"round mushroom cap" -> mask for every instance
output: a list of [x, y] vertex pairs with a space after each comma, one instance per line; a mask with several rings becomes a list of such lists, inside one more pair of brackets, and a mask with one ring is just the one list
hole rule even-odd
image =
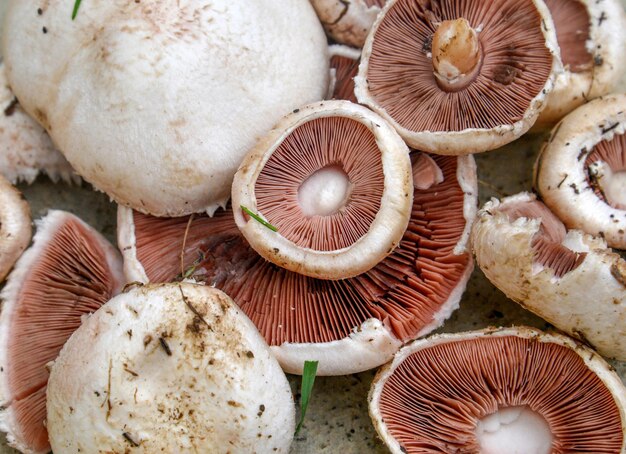
[[47, 424], [53, 452], [133, 452], [186, 452], [211, 453], [288, 452], [295, 428], [295, 406], [287, 379], [254, 326], [227, 295], [211, 287], [187, 283], [135, 287], [115, 297], [85, 321], [69, 340], [52, 366], [47, 394]]
[[51, 0], [43, 5], [37, 0], [12, 1], [7, 12], [5, 58], [8, 79], [23, 108], [43, 125], [63, 154], [82, 177], [120, 203], [149, 214], [174, 216], [203, 211], [211, 212], [228, 201], [233, 174], [250, 147], [286, 113], [299, 106], [322, 99], [328, 87], [328, 62], [326, 37], [308, 0], [242, 2], [197, 0], [181, 2], [151, 0], [114, 2], [97, 0], [82, 5], [75, 20], [70, 20], [74, 3], [63, 0]]
[[390, 0], [379, 15], [366, 41], [356, 82], [356, 94], [359, 102], [370, 107], [390, 122], [410, 146], [425, 151], [441, 154], [461, 154], [481, 152], [499, 147], [516, 139], [530, 128], [543, 108], [546, 95], [552, 90], [555, 75], [561, 68], [553, 25], [544, 2], [531, 0], [498, 0], [497, 4], [490, 2], [459, 1], [455, 2], [417, 2], [409, 0]]
[[0, 113], [0, 173], [13, 184], [23, 180], [30, 185], [41, 172], [45, 173], [54, 183], [60, 180], [70, 183], [79, 183], [80, 179], [63, 156], [54, 146], [47, 133], [35, 120], [25, 113], [9, 86], [6, 76], [4, 63], [0, 61], [0, 108], [4, 114]]
[[336, 42], [359, 48], [363, 46], [370, 29], [381, 9], [385, 5], [385, 0], [353, 0], [349, 1], [333, 0], [310, 0], [327, 34]]
[[580, 107], [565, 117], [555, 128], [543, 148], [535, 164], [534, 186], [544, 202], [563, 222], [569, 228], [579, 229], [587, 233], [604, 238], [609, 246], [626, 250], [626, 136], [626, 95], [614, 94], [594, 100]]
[[623, 36], [626, 26], [626, 14], [621, 0], [545, 0], [556, 29], [564, 71], [557, 75], [554, 88], [546, 99], [546, 105], [535, 124], [536, 129], [552, 126], [565, 115], [584, 103], [599, 96], [606, 95], [614, 90], [626, 69], [626, 40], [618, 37]]
[[567, 230], [558, 218], [532, 194], [522, 193], [499, 201], [495, 199], [486, 203], [479, 213], [472, 229], [472, 248], [479, 266], [487, 278], [508, 297], [546, 320], [559, 329], [593, 346], [601, 355], [626, 361], [626, 261], [608, 248], [603, 240], [576, 230]]
[[471, 156], [457, 157], [431, 156], [415, 151], [411, 156], [414, 184], [411, 218], [399, 246], [373, 269], [353, 278], [341, 280], [321, 280], [294, 273], [269, 263], [251, 248], [235, 224], [231, 210], [217, 212], [213, 218], [202, 216], [167, 218], [147, 216], [122, 207], [118, 210], [118, 244], [125, 258], [125, 271], [128, 282], [165, 282], [187, 277], [205, 282], [226, 292], [254, 322], [287, 372], [301, 374], [304, 360], [319, 360], [318, 375], [345, 375], [376, 367], [388, 361], [403, 343], [428, 333], [441, 325], [457, 307], [473, 267], [472, 258], [467, 249], [469, 233], [476, 211], [477, 184], [475, 163]]
[[37, 222], [37, 231], [32, 245], [19, 259], [0, 295], [3, 303], [0, 318], [0, 430], [6, 432], [9, 444], [23, 452], [34, 454], [44, 454], [51, 451], [45, 424], [46, 413], [45, 396], [49, 373], [46, 365], [56, 358], [65, 342], [80, 324], [84, 315], [95, 311], [113, 295], [120, 291], [123, 282], [121, 258], [118, 251], [99, 233], [72, 214], [55, 210]]
[[27, 247], [31, 239], [31, 222], [30, 207], [19, 191], [7, 181], [4, 177], [0, 176], [0, 205], [2, 209], [0, 213], [0, 282], [2, 282], [22, 253]]
[[521, 454], [542, 454], [572, 452], [621, 453], [626, 450], [626, 389], [612, 367], [593, 351], [563, 335], [547, 334], [533, 328], [519, 327], [515, 328], [493, 328], [472, 332], [436, 335], [410, 344], [396, 354], [393, 361], [378, 372], [370, 390], [370, 413], [377, 431], [392, 453], [435, 453], [467, 452]]
[[235, 222], [250, 245], [262, 256], [273, 263], [293, 272], [321, 279], [343, 279], [356, 276], [371, 269], [395, 249], [404, 234], [411, 214], [413, 189], [411, 162], [408, 149], [400, 137], [386, 121], [368, 109], [346, 101], [326, 101], [298, 109], [283, 119], [244, 159], [234, 179], [232, 193]]

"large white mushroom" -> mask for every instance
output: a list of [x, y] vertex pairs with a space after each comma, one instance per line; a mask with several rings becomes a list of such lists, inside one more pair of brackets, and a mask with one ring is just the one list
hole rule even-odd
[[295, 426], [295, 407], [287, 379], [253, 324], [224, 293], [207, 286], [184, 283], [157, 286], [135, 287], [111, 300], [91, 316], [70, 338], [52, 367], [47, 392], [47, 426], [53, 451], [60, 453], [130, 452], [199, 453], [287, 453], [292, 439]]
[[14, 0], [8, 5], [4, 52], [8, 79], [23, 108], [42, 124], [79, 174], [120, 203], [156, 215], [178, 215], [201, 211], [212, 212], [229, 199], [231, 179], [247, 150], [286, 113], [304, 104], [324, 98], [328, 85], [328, 63], [326, 37], [308, 0], [233, 2], [227, 0], [143, 1], [121, 1], [95, 0], [83, 3], [74, 22], [70, 19], [75, 2], [63, 0]]

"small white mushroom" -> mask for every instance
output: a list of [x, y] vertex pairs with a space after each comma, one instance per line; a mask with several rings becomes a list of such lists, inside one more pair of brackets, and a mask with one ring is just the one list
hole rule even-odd
[[[342, 279], [359, 275], [371, 269], [395, 249], [405, 232], [411, 213], [413, 189], [411, 162], [408, 149], [400, 137], [386, 121], [368, 109], [346, 101], [327, 101], [302, 107], [286, 117], [268, 133], [244, 159], [234, 179], [232, 193], [235, 221], [249, 243], [259, 254], [277, 265], [297, 273], [321, 279]], [[268, 221], [275, 231], [246, 213], [243, 208]]]
[[135, 287], [111, 300], [89, 318], [69, 339], [52, 367], [47, 394], [47, 425], [53, 451], [61, 453], [121, 452], [210, 453], [288, 453], [295, 427], [295, 406], [287, 379], [253, 324], [224, 293], [207, 286], [185, 283], [156, 286]]
[[568, 228], [574, 228], [605, 239], [609, 246], [626, 250], [626, 193], [623, 189], [626, 181], [626, 95], [614, 94], [594, 100], [580, 107], [568, 115], [556, 126], [541, 152], [535, 165], [534, 185], [544, 202], [563, 222]]
[[437, 335], [411, 343], [398, 352], [391, 363], [381, 369], [372, 383], [369, 396], [369, 411], [377, 431], [392, 453], [456, 452], [490, 454], [542, 454], [571, 452], [626, 453], [626, 389], [612, 367], [593, 351], [563, 335], [544, 333], [533, 328], [518, 327], [514, 328], [491, 328], [480, 331]]
[[472, 230], [472, 246], [478, 265], [489, 280], [507, 296], [562, 330], [592, 345], [604, 356], [626, 361], [626, 261], [608, 248], [603, 240], [576, 230], [567, 231], [557, 217], [531, 194], [523, 193], [499, 201], [495, 199], [485, 204], [479, 212]]
[[2, 208], [0, 211], [0, 283], [4, 279], [22, 253], [28, 245], [31, 239], [31, 222], [30, 207], [20, 192], [7, 181], [4, 177], [0, 176], [0, 205]]

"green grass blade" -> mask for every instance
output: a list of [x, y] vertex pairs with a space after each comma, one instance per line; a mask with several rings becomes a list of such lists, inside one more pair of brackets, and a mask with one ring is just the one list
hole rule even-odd
[[262, 224], [262, 225], [275, 232], [277, 232], [277, 228], [256, 214], [246, 207], [240, 204], [240, 208], [247, 214], [258, 222]]
[[72, 19], [73, 21], [76, 17], [82, 0], [75, 0], [75, 2], [72, 14]]
[[301, 395], [300, 408], [301, 406], [300, 418], [294, 436], [298, 434], [303, 424], [306, 414], [316, 376], [318, 365], [318, 361], [305, 361], [302, 377], [301, 388]]

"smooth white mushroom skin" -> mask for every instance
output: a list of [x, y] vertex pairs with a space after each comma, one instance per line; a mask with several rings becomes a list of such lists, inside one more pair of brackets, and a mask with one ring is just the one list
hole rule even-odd
[[0, 176], [0, 206], [2, 207], [0, 211], [0, 283], [4, 279], [22, 253], [31, 241], [31, 222], [30, 207], [20, 192], [7, 181], [4, 177]]
[[153, 215], [170, 216], [213, 211], [227, 202], [234, 173], [248, 149], [286, 113], [302, 105], [322, 99], [327, 92], [329, 72], [326, 37], [308, 0], [242, 2], [197, 0], [181, 2], [149, 0], [115, 2], [96, 0], [82, 6], [75, 20], [70, 20], [74, 2], [52, 0], [43, 5], [37, 0], [15, 0], [10, 3], [6, 21], [4, 57], [9, 81], [22, 106], [49, 132], [55, 144], [82, 177], [120, 203]]
[[[29, 184], [33, 182], [39, 173], [45, 173], [54, 182], [61, 180], [68, 183], [77, 183], [81, 180], [74, 172], [70, 165], [60, 152], [55, 148], [47, 133], [35, 120], [25, 113], [9, 86], [6, 76], [4, 63], [0, 62], [0, 173], [13, 184], [23, 181]], [[2, 2], [3, 6], [8, 2]]]
[[60, 453], [111, 452], [180, 452], [214, 453], [288, 452], [295, 428], [295, 408], [290, 388], [285, 376], [255, 327], [224, 293], [207, 286], [187, 283], [178, 283], [155, 286], [135, 287], [113, 299], [86, 320], [66, 344], [52, 367], [47, 393], [48, 429], [53, 450]]
[[489, 328], [479, 331], [437, 335], [415, 341], [402, 348], [390, 363], [380, 369], [372, 384], [369, 395], [369, 412], [378, 433], [392, 453], [459, 452], [477, 452], [491, 454], [545, 454], [553, 452], [588, 452], [621, 453], [626, 452], [626, 389], [615, 371], [600, 355], [570, 338], [557, 333], [545, 333], [533, 328], [516, 327], [512, 328]]
[[586, 254], [572, 270], [558, 277], [557, 271], [538, 262], [536, 250], [531, 246], [543, 223], [540, 219], [523, 217], [513, 220], [503, 211], [508, 207], [536, 200], [532, 194], [523, 193], [498, 201], [494, 199], [480, 209], [472, 230], [472, 247], [478, 264], [488, 279], [507, 296], [569, 334], [590, 344], [606, 357], [626, 360], [626, 263], [620, 256], [609, 249], [604, 241], [576, 230], [569, 230], [561, 244], [572, 251]]
[[351, 46], [361, 48], [366, 40], [367, 35], [379, 12], [384, 4], [384, 0], [352, 0], [348, 1], [334, 0], [311, 0], [311, 3], [315, 9], [318, 16], [327, 33], [337, 42]]
[[[594, 178], [593, 172], [588, 169], [587, 160], [597, 146], [603, 142], [620, 141], [626, 131], [626, 95], [614, 94], [596, 99], [580, 107], [565, 117], [554, 129], [550, 138], [545, 144], [535, 164], [534, 175], [534, 186], [544, 202], [563, 222], [569, 228], [579, 229], [587, 233], [604, 238], [609, 246], [626, 250], [626, 210], [619, 207], [623, 201], [623, 195], [614, 196], [612, 188], [606, 200], [595, 192], [593, 182], [603, 178]], [[617, 203], [612, 206], [611, 199]], [[600, 187], [605, 183], [600, 180]]]

